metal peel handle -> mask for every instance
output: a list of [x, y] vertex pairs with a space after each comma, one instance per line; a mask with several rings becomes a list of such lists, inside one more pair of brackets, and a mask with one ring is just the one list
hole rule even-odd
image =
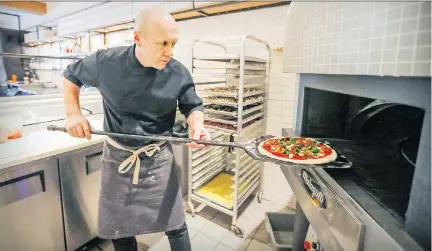
[[53, 125], [49, 125], [47, 128], [47, 130], [52, 131], [59, 131], [64, 132], [68, 133], [67, 132], [66, 128], [62, 127], [60, 127]]

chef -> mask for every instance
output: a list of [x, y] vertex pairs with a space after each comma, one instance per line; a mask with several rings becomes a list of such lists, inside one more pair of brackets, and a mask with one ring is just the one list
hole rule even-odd
[[[177, 41], [177, 24], [169, 13], [159, 8], [149, 8], [138, 14], [135, 20], [134, 31], [134, 46], [120, 47], [97, 51], [92, 55], [68, 66], [64, 73], [64, 97], [67, 117], [66, 128], [71, 136], [90, 139], [90, 124], [80, 113], [79, 97], [80, 89], [83, 85], [98, 88], [103, 98], [104, 120], [104, 131], [131, 134], [144, 134], [171, 135], [176, 115], [176, 107], [186, 117], [190, 130], [190, 137], [196, 140], [209, 140], [211, 135], [204, 129], [203, 103], [196, 93], [192, 78], [187, 68], [178, 61], [172, 58], [173, 48]], [[111, 239], [116, 251], [128, 251], [137, 250], [136, 235], [158, 232], [164, 232], [168, 237], [172, 251], [190, 251], [191, 247], [187, 227], [185, 221], [183, 203], [180, 187], [173, 163], [173, 155], [171, 145], [166, 142], [156, 142], [109, 137], [105, 142], [103, 148], [98, 221], [98, 236], [104, 239]], [[198, 148], [205, 147], [194, 142], [187, 146]]]

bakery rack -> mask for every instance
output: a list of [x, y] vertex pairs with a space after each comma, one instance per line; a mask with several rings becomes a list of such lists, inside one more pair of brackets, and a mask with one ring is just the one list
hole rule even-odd
[[[192, 49], [192, 74], [198, 95], [203, 99], [205, 107], [205, 125], [214, 140], [222, 140], [236, 142], [243, 142], [264, 135], [265, 129], [267, 84], [269, 78], [270, 48], [268, 43], [255, 37], [249, 36], [204, 40], [195, 40]], [[211, 147], [203, 149], [189, 149], [188, 210], [194, 215], [206, 206], [211, 207], [232, 216], [231, 230], [238, 236], [243, 236], [243, 232], [237, 225], [239, 208], [249, 196], [256, 194], [259, 203], [261, 202], [263, 191], [263, 163], [254, 160], [240, 150], [217, 147]], [[246, 48], [248, 52], [253, 52], [258, 55], [246, 55]], [[192, 201], [198, 202], [200, 205], [195, 208]]]

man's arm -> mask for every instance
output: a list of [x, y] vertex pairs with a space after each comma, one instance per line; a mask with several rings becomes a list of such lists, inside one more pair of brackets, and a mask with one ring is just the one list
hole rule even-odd
[[[185, 85], [182, 90], [179, 100], [179, 109], [181, 113], [185, 116], [190, 129], [189, 134], [190, 138], [197, 140], [210, 140], [211, 136], [207, 131], [204, 126], [204, 108], [203, 104], [202, 99], [197, 96], [195, 89], [195, 85], [193, 84], [192, 77], [189, 75]], [[191, 147], [204, 147], [203, 145], [199, 145], [195, 143], [186, 144]]]
[[91, 139], [90, 125], [87, 119], [83, 115], [82, 117], [79, 101], [80, 89], [83, 85], [90, 86], [98, 86], [98, 81], [97, 60], [98, 54], [94, 52], [94, 54], [86, 58], [68, 66], [64, 73], [64, 80], [63, 85], [64, 99], [66, 118], [66, 128], [70, 136]]

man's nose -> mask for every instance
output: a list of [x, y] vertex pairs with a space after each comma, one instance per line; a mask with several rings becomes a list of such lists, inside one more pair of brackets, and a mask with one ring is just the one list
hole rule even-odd
[[171, 57], [173, 54], [173, 48], [174, 50], [173, 46], [167, 46], [166, 50], [165, 51], [165, 56], [167, 56]]

